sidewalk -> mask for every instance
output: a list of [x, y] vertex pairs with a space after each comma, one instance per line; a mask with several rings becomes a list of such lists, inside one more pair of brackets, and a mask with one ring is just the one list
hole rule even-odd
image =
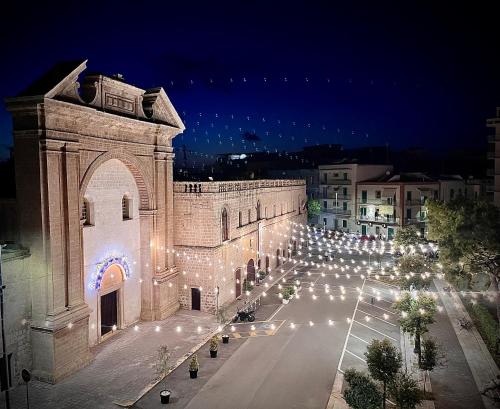
[[488, 382], [500, 373], [485, 344], [475, 327], [469, 331], [461, 329], [458, 320], [463, 317], [472, 322], [457, 292], [445, 293], [442, 288], [447, 285], [444, 280], [435, 279], [434, 284], [439, 294], [440, 299], [448, 316], [449, 321], [441, 314], [437, 314], [436, 321], [431, 328], [431, 335], [435, 336], [440, 344], [444, 346], [447, 360], [447, 367], [435, 371], [431, 376], [435, 391], [436, 399], [436, 408], [440, 409], [447, 408], [482, 408], [491, 409], [496, 407], [491, 400], [481, 395], [480, 392]]
[[[137, 332], [131, 327], [119, 332], [110, 339], [92, 349], [95, 359], [91, 364], [56, 385], [52, 385], [35, 381], [30, 382], [30, 407], [40, 409], [89, 409], [117, 409], [116, 402], [126, 403], [135, 400], [144, 388], [149, 386], [154, 379], [154, 373], [152, 367], [158, 347], [164, 344], [168, 345], [172, 354], [171, 362], [181, 359], [215, 330], [217, 326], [214, 316], [196, 311], [179, 310], [176, 314], [162, 321], [139, 323]], [[11, 407], [18, 409], [26, 407], [26, 388], [21, 385], [11, 391]], [[177, 333], [176, 327], [180, 327], [181, 331]]]

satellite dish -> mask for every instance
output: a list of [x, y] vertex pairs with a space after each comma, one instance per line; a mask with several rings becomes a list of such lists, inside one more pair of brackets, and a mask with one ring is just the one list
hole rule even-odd
[[22, 378], [25, 383], [26, 383], [30, 382], [31, 378], [31, 374], [27, 369], [23, 369], [21, 373]]

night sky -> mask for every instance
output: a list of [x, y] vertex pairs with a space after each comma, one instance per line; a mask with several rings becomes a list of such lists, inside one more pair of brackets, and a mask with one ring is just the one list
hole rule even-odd
[[[145, 88], [163, 85], [186, 125], [186, 132], [175, 139], [175, 146], [206, 153], [265, 150], [291, 151], [306, 145], [341, 143], [349, 147], [388, 144], [395, 149], [416, 146], [439, 149], [455, 146], [482, 146], [489, 132], [485, 125], [485, 119], [494, 115], [496, 106], [500, 106], [500, 8], [497, 2], [474, 2], [474, 9], [453, 1], [436, 7], [436, 2], [274, 2], [270, 1], [218, 2], [163, 1], [159, 2], [77, 2], [37, 2], [30, 6], [22, 2], [3, 10], [0, 25], [1, 56], [0, 97], [15, 95], [59, 60], [89, 58], [88, 70], [107, 74], [122, 73], [127, 82]], [[0, 156], [5, 156], [12, 141], [11, 118], [2, 104], [0, 111]], [[247, 139], [241, 136], [246, 132], [258, 135]]]

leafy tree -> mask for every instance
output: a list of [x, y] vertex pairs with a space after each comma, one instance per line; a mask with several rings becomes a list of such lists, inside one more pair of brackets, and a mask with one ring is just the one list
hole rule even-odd
[[396, 247], [402, 248], [404, 252], [409, 252], [411, 248], [418, 245], [421, 241], [420, 234], [415, 225], [409, 225], [401, 228], [396, 231], [393, 242]]
[[370, 375], [376, 380], [382, 382], [383, 386], [383, 408], [385, 409], [387, 390], [387, 386], [394, 378], [401, 367], [402, 361], [400, 352], [393, 345], [388, 339], [381, 340], [374, 339], [368, 346], [365, 354]]
[[[429, 226], [428, 238], [438, 241], [440, 249], [440, 260], [450, 273], [454, 272], [457, 276], [465, 272], [471, 276], [483, 273], [489, 274], [491, 283], [490, 290], [494, 292], [496, 300], [497, 320], [500, 321], [500, 219], [498, 209], [491, 203], [484, 200], [467, 200], [461, 197], [454, 201], [447, 203], [432, 200], [427, 203]], [[498, 333], [496, 338], [500, 339]]]
[[389, 384], [389, 392], [399, 409], [415, 409], [422, 401], [424, 396], [417, 383], [408, 373], [400, 372], [396, 374], [394, 381]]
[[429, 338], [422, 341], [422, 354], [421, 359], [419, 363], [419, 367], [424, 373], [424, 387], [423, 391], [425, 396], [426, 379], [427, 377], [427, 372], [431, 372], [433, 370], [438, 366], [444, 365], [444, 354], [440, 350], [435, 340], [431, 338]]
[[321, 209], [320, 201], [316, 199], [309, 199], [307, 204], [308, 212], [308, 216], [309, 218], [320, 215]]
[[402, 289], [409, 290], [414, 289], [419, 290], [428, 288], [430, 284], [431, 278], [430, 274], [428, 274], [428, 270], [424, 257], [418, 254], [407, 254], [400, 258], [398, 268], [400, 278], [399, 283]]
[[418, 355], [419, 363], [421, 359], [421, 351], [420, 336], [428, 331], [427, 326], [434, 322], [434, 316], [437, 308], [435, 300], [433, 298], [422, 293], [418, 293], [414, 298], [410, 292], [405, 292], [401, 298], [392, 305], [401, 315], [399, 321], [403, 331], [409, 333], [415, 337], [415, 351]]
[[382, 402], [382, 395], [375, 384], [368, 375], [365, 374], [354, 369], [348, 369], [345, 373], [344, 378], [349, 386], [344, 392], [344, 396], [345, 400], [350, 407], [354, 409], [379, 409]]

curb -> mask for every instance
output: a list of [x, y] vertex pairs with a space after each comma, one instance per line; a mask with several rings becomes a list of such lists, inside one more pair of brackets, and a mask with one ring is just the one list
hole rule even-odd
[[342, 372], [337, 371], [334, 382], [331, 394], [327, 403], [326, 409], [349, 409], [349, 407], [345, 401], [342, 395], [342, 389], [344, 376]]

